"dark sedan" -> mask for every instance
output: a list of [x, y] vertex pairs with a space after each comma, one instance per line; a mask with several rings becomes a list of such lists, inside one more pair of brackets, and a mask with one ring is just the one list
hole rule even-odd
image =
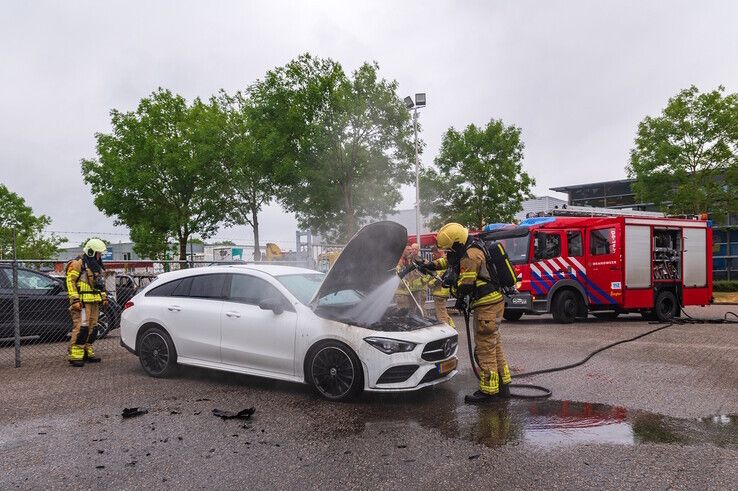
[[[18, 268], [18, 286], [20, 334], [23, 340], [66, 341], [72, 326], [71, 319], [68, 311], [69, 303], [64, 282], [46, 274], [24, 268]], [[12, 267], [7, 264], [0, 264], [0, 343], [14, 340], [13, 289], [13, 278]], [[119, 327], [121, 308], [114, 302], [110, 302], [108, 308], [103, 310], [100, 315], [98, 337], [104, 337], [113, 329]]]

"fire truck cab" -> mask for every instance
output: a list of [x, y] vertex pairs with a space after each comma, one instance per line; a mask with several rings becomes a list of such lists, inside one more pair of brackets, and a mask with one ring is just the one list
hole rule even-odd
[[645, 212], [621, 212], [606, 210], [600, 215], [592, 211], [574, 211], [569, 209], [527, 219], [516, 226], [501, 227], [478, 235], [486, 242], [502, 242], [518, 276], [517, 292], [506, 296], [505, 319], [518, 320], [522, 315], [551, 313], [557, 322], [567, 323], [586, 318], [590, 311], [596, 316], [614, 318], [620, 313], [638, 312], [648, 319], [666, 320], [680, 314], [680, 306], [708, 304], [712, 302], [712, 231], [708, 220], [667, 217]]

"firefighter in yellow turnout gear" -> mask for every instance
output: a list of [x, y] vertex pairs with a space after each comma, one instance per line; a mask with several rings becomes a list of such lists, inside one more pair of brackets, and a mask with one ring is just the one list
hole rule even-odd
[[458, 273], [455, 295], [459, 300], [469, 295], [474, 319], [476, 347], [475, 354], [481, 369], [479, 391], [465, 397], [465, 401], [472, 404], [483, 403], [501, 397], [509, 397], [510, 371], [501, 344], [498, 325], [504, 311], [504, 300], [499, 286], [488, 270], [485, 252], [475, 245], [469, 236], [467, 229], [458, 223], [448, 223], [439, 230], [436, 241], [439, 248], [448, 251], [447, 257], [433, 261], [429, 266], [435, 270], [449, 268]]
[[[429, 285], [434, 302], [434, 306], [436, 317], [439, 321], [444, 322], [455, 329], [456, 329], [455, 322], [450, 316], [447, 309], [447, 302], [450, 295], [450, 288], [444, 285], [435, 277], [430, 280]], [[434, 261], [443, 258], [445, 254], [439, 249], [436, 246], [432, 252]], [[446, 271], [446, 267], [442, 269], [437, 269], [436, 272], [437, 277], [443, 277]]]
[[[101, 305], [106, 307], [108, 302], [104, 284], [104, 269], [101, 259], [101, 253], [106, 250], [105, 244], [102, 240], [94, 238], [87, 241], [84, 247], [84, 253], [67, 264], [66, 271], [66, 283], [73, 326], [68, 353], [68, 361], [74, 366], [81, 367], [86, 362], [98, 362], [102, 360], [94, 354], [93, 347]], [[82, 314], [83, 308], [86, 315], [87, 326], [82, 326]]]
[[[418, 292], [425, 293], [426, 281], [418, 270], [413, 270], [402, 279], [395, 293], [395, 301], [398, 308], [405, 309], [411, 312], [417, 312], [420, 305], [419, 315], [423, 315], [422, 307], [424, 302], [418, 302], [419, 297]], [[399, 272], [412, 262], [415, 256], [412, 246], [407, 246], [400, 261], [397, 266], [397, 271]]]

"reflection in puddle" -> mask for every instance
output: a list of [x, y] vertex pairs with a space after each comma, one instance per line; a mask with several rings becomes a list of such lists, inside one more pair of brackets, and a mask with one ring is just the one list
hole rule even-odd
[[[516, 400], [505, 401], [484, 406], [472, 406], [464, 404], [454, 397], [430, 397], [412, 401], [376, 401], [359, 409], [348, 422], [354, 422], [339, 430], [334, 427], [335, 435], [351, 433], [392, 433], [394, 428], [410, 424], [436, 431], [449, 438], [459, 438], [488, 446], [517, 445], [554, 446], [588, 444], [607, 444], [630, 445], [648, 443], [682, 444], [686, 445], [706, 443], [721, 446], [738, 446], [738, 415], [725, 415], [696, 419], [679, 419], [642, 411], [631, 411], [624, 408], [601, 404], [551, 400], [531, 402]], [[376, 411], [376, 403], [383, 406], [381, 411]]]

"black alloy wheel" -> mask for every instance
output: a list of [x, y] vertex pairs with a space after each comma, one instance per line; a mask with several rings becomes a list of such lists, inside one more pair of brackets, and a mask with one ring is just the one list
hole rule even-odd
[[672, 291], [666, 290], [662, 290], [657, 294], [654, 305], [654, 312], [658, 321], [667, 322], [677, 316], [679, 311], [679, 304], [676, 296]]
[[149, 329], [142, 334], [139, 340], [138, 354], [140, 362], [143, 368], [150, 376], [157, 377], [165, 377], [172, 373], [176, 366], [176, 352], [170, 337], [164, 330], [155, 327]]
[[581, 298], [579, 294], [571, 290], [567, 289], [558, 292], [554, 298], [552, 312], [554, 320], [557, 322], [566, 324], [574, 322], [582, 309]]
[[503, 314], [503, 318], [509, 321], [513, 322], [518, 320], [523, 316], [524, 312], [521, 310], [511, 310], [505, 309], [504, 313]]
[[349, 347], [341, 343], [332, 341], [321, 345], [312, 350], [308, 359], [307, 368], [308, 381], [319, 395], [330, 400], [341, 401], [350, 399], [363, 389], [363, 374], [359, 360]]
[[108, 314], [101, 309], [98, 320], [97, 325], [97, 339], [101, 339], [105, 337], [109, 334], [112, 329], [112, 323]]

